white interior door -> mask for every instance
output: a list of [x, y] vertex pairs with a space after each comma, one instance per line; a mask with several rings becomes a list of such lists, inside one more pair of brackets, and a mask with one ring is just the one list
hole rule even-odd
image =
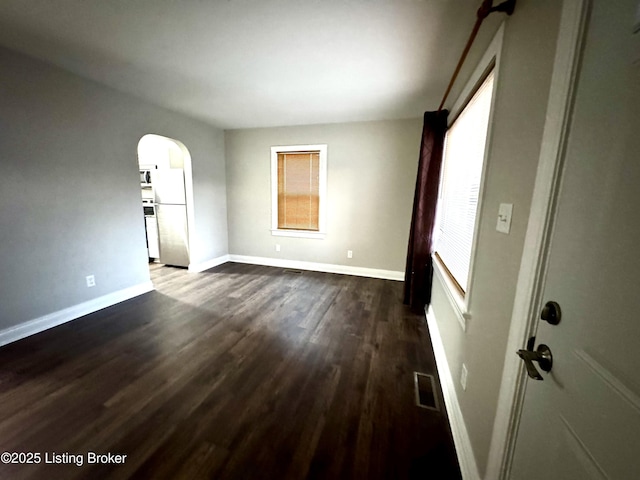
[[553, 353], [552, 371], [542, 374], [544, 381], [528, 380], [510, 476], [514, 480], [543, 479], [640, 479], [640, 48], [640, 33], [634, 33], [639, 0], [594, 0], [591, 5], [581, 66], [576, 86], [573, 113], [569, 126], [564, 165], [541, 302], [553, 300], [561, 304], [561, 322], [555, 327], [542, 320], [538, 324], [535, 345], [547, 344]]

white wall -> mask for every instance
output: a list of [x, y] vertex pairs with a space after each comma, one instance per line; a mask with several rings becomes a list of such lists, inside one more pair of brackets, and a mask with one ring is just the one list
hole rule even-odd
[[[229, 236], [229, 246], [231, 254], [361, 267], [399, 272], [404, 271], [422, 125], [420, 118], [410, 120], [355, 123], [226, 131], [225, 136], [227, 163], [227, 176]], [[271, 236], [270, 146], [295, 144], [328, 144], [327, 233], [325, 240]], [[353, 259], [347, 259], [347, 250], [353, 250]], [[281, 252], [275, 252], [275, 244], [281, 244]]]
[[[192, 156], [196, 228], [192, 262], [203, 262], [227, 253], [226, 194], [223, 132], [200, 122], [155, 106], [6, 49], [0, 49], [0, 69], [3, 73], [0, 88], [0, 244], [0, 332], [5, 329], [149, 281], [136, 151], [140, 138], [149, 132], [177, 139], [187, 145]], [[85, 275], [95, 274], [97, 286], [90, 289], [85, 286]]]
[[[457, 396], [480, 475], [485, 471], [496, 410], [510, 321], [541, 142], [555, 49], [561, 2], [546, 0], [519, 0], [515, 14], [506, 21], [501, 64], [499, 74], [482, 209], [478, 225], [479, 231], [473, 278], [470, 287], [472, 293], [466, 332], [462, 329], [443, 286], [438, 279], [434, 279], [432, 306], [456, 389]], [[510, 235], [505, 235], [495, 231], [499, 203], [512, 203], [514, 208]], [[463, 390], [459, 381], [463, 362], [468, 370], [467, 389]]]

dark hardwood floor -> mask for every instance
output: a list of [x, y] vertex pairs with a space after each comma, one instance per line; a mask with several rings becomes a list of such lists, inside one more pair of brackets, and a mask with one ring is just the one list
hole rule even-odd
[[[413, 371], [437, 375], [424, 317], [412, 314], [402, 303], [402, 282], [311, 272], [294, 273], [278, 268], [228, 263], [198, 275], [180, 269], [152, 265], [152, 278], [157, 290], [42, 333], [0, 348], [0, 452], [32, 452], [41, 454], [40, 464], [0, 464], [0, 478], [15, 479], [180, 479], [216, 478], [225, 479], [460, 479], [445, 413], [415, 406]], [[126, 455], [124, 463], [88, 464], [88, 452]], [[45, 463], [53, 459], [71, 461], [80, 457], [83, 463]], [[437, 392], [440, 408], [444, 409], [441, 392]]]

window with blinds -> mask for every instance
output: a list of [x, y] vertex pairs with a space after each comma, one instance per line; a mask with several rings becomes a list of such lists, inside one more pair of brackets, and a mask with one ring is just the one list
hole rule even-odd
[[326, 189], [326, 145], [305, 145], [300, 146], [290, 146], [272, 147], [271, 152], [272, 178], [272, 235], [296, 236], [310, 238], [324, 238], [324, 214], [325, 206], [324, 197]]
[[468, 290], [469, 275], [478, 204], [483, 168], [494, 80], [492, 71], [480, 86], [449, 129], [446, 135], [439, 197], [437, 227], [439, 229], [435, 252], [463, 294]]

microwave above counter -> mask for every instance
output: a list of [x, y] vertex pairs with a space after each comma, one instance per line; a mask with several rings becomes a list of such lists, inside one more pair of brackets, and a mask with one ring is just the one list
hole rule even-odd
[[139, 167], [141, 187], [151, 187], [153, 179], [154, 172], [158, 167], [155, 165], [140, 165]]
[[151, 175], [152, 170], [150, 169], [140, 169], [140, 179], [141, 187], [151, 187], [152, 185], [152, 173]]

